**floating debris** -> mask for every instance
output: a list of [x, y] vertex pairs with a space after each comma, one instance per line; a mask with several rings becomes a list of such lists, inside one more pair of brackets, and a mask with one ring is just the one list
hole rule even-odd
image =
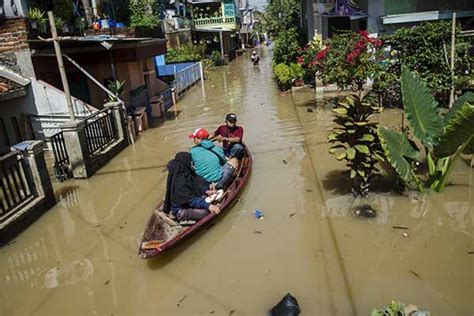
[[310, 189], [306, 189], [306, 192], [312, 192], [312, 190]]
[[297, 214], [295, 213], [292, 213], [288, 216], [290, 217], [292, 217]]
[[307, 112], [313, 112], [313, 109], [311, 108], [307, 108]]
[[409, 272], [413, 274], [413, 275], [419, 279], [421, 279], [421, 276], [417, 273], [412, 270], [409, 270]]
[[110, 282], [110, 280], [108, 280], [104, 282], [104, 285], [108, 285]]
[[375, 210], [373, 210], [371, 206], [366, 204], [363, 205], [358, 207], [354, 209], [354, 213], [356, 216], [368, 218], [372, 218], [376, 217], [377, 213]]
[[286, 160], [282, 160], [282, 162], [286, 165], [288, 165], [288, 162]]
[[391, 226], [395, 229], [399, 229], [408, 230], [409, 228], [402, 226]]
[[186, 295], [182, 298], [181, 298], [177, 304], [178, 308], [182, 302], [187, 298], [187, 295]]
[[401, 235], [404, 237], [409, 237], [409, 234], [405, 232]]
[[229, 313], [229, 316], [235, 313], [235, 310], [231, 310]]
[[262, 231], [259, 231], [257, 230], [252, 233], [258, 234], [262, 234]]
[[474, 254], [474, 251], [469, 251], [471, 252], [467, 252], [467, 254]]

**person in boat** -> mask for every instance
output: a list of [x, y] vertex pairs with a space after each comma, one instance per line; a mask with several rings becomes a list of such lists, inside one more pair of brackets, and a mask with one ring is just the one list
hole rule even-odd
[[215, 190], [221, 190], [225, 188], [233, 177], [237, 170], [239, 166], [240, 162], [244, 156], [244, 150], [242, 146], [232, 146], [227, 162], [222, 168], [222, 177], [220, 181], [215, 185]]
[[203, 184], [206, 181], [197, 175], [196, 175], [192, 167], [192, 158], [190, 153], [186, 152], [179, 152], [168, 164], [168, 173], [166, 191], [163, 207], [163, 212], [173, 215], [179, 222], [189, 220], [198, 221], [206, 216], [211, 212], [218, 214], [220, 211], [219, 206], [211, 204], [206, 202], [203, 190]]
[[228, 113], [225, 118], [225, 124], [218, 127], [216, 131], [214, 132], [210, 138], [212, 140], [216, 140], [222, 142], [225, 155], [229, 156], [231, 149], [236, 146], [243, 152], [243, 148], [241, 144], [244, 132], [243, 128], [241, 126], [237, 126], [237, 116], [233, 113]]
[[223, 148], [217, 146], [210, 140], [208, 131], [203, 128], [197, 128], [193, 134], [189, 135], [189, 138], [193, 139], [195, 146], [191, 148], [190, 152], [196, 173], [207, 181], [207, 183], [211, 183], [220, 181], [222, 177], [222, 166], [226, 163], [226, 159]]
[[260, 58], [256, 51], [253, 51], [251, 56], [251, 60], [253, 64], [254, 65], [258, 65], [258, 64], [260, 60]]

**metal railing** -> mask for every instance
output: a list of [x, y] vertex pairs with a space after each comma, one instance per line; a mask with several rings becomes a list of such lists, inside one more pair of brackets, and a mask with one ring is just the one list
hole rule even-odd
[[19, 210], [18, 206], [34, 198], [36, 194], [33, 188], [31, 171], [25, 164], [25, 160], [19, 152], [12, 152], [8, 154], [0, 157], [0, 223], [2, 223], [15, 214], [15, 209]]
[[103, 149], [113, 142], [117, 139], [117, 127], [116, 127], [114, 114], [112, 110], [107, 108], [107, 109], [102, 110], [90, 117], [86, 119], [85, 126], [85, 132], [87, 148], [90, 155], [93, 155], [97, 152]]
[[200, 63], [194, 63], [194, 64], [180, 71], [175, 73], [175, 90], [178, 96], [195, 83], [200, 80], [202, 80], [201, 75], [201, 68]]
[[63, 181], [69, 178], [70, 172], [69, 173], [70, 167], [70, 162], [62, 131], [53, 135], [49, 138], [54, 157], [54, 163], [53, 167], [56, 178], [60, 181]]

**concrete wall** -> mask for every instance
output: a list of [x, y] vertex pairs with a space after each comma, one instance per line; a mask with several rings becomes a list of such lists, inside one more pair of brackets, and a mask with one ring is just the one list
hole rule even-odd
[[372, 33], [384, 29], [382, 22], [381, 16], [383, 16], [385, 11], [384, 2], [385, 1], [375, 0], [369, 0], [368, 5], [368, 16], [369, 14], [367, 26], [368, 31]]

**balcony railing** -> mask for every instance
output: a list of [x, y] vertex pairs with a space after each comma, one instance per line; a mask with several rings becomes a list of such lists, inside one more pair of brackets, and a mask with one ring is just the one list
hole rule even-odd
[[197, 26], [205, 26], [214, 25], [236, 23], [236, 21], [235, 17], [209, 17], [211, 18], [194, 19], [194, 25]]

